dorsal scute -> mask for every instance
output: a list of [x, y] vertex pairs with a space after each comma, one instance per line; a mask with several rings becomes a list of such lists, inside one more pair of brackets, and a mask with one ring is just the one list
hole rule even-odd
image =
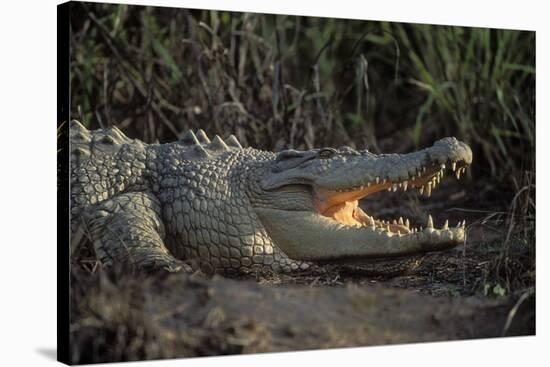
[[199, 144], [194, 146], [193, 150], [199, 157], [204, 158], [208, 158], [211, 156], [210, 152], [205, 149], [206, 148]]
[[243, 148], [241, 144], [239, 142], [235, 135], [231, 134], [225, 141], [226, 144], [230, 147], [241, 149]]
[[216, 135], [211, 143], [207, 145], [207, 147], [209, 150], [216, 151], [227, 151], [230, 149], [229, 148], [223, 140], [217, 135]]
[[111, 136], [114, 140], [114, 141], [119, 143], [128, 142], [132, 140], [126, 136], [118, 127], [114, 126], [110, 127], [112, 128], [107, 129], [107, 131], [106, 135], [107, 135]]
[[76, 120], [71, 120], [69, 127], [69, 133], [71, 144], [70, 146], [71, 150], [71, 155], [73, 160], [83, 160], [88, 159], [91, 153], [90, 150], [90, 144], [93, 138], [91, 132], [83, 124]]
[[200, 143], [196, 136], [192, 130], [189, 130], [188, 132], [183, 135], [183, 136], [180, 140], [183, 144], [188, 145], [200, 145]]
[[75, 140], [76, 141], [86, 143], [90, 142], [91, 138], [91, 132], [83, 125], [78, 121], [76, 120], [71, 120], [70, 125], [70, 136], [71, 140]]
[[201, 144], [208, 144], [211, 142], [210, 140], [204, 131], [205, 130], [199, 129], [196, 134], [196, 135], [198, 139]]
[[235, 149], [243, 149], [242, 145], [238, 141], [234, 135], [230, 135], [225, 141], [217, 134], [211, 141], [203, 130], [199, 129], [196, 133], [191, 130], [187, 131], [180, 139], [180, 143], [190, 147], [190, 152], [194, 152], [198, 156], [207, 158], [225, 152]]

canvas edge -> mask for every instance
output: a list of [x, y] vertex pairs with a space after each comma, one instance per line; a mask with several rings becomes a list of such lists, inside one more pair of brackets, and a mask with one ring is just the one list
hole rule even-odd
[[70, 108], [69, 71], [70, 14], [71, 2], [67, 2], [57, 5], [57, 176], [57, 289], [57, 360], [66, 364], [71, 364], [70, 357], [70, 267], [69, 257], [70, 253], [69, 246], [70, 241], [69, 218], [69, 129]]

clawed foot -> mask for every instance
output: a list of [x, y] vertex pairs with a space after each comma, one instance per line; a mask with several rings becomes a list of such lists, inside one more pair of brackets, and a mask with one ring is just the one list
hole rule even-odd
[[182, 261], [178, 260], [174, 258], [170, 258], [158, 259], [159, 258], [143, 263], [138, 266], [138, 269], [149, 273], [163, 272], [172, 273], [181, 273], [192, 274], [195, 272], [192, 267], [188, 264]]

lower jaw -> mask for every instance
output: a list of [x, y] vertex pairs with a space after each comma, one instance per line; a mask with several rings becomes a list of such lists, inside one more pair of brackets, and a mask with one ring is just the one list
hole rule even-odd
[[464, 227], [443, 229], [426, 228], [418, 232], [405, 234], [395, 233], [376, 226], [352, 226], [344, 225], [312, 211], [291, 211], [262, 208], [256, 208], [256, 213], [267, 232], [277, 246], [292, 259], [304, 261], [327, 261], [353, 259], [359, 261], [377, 258], [391, 258], [436, 251], [446, 250], [462, 243], [464, 239]]
[[[447, 219], [440, 229], [435, 228], [431, 215], [429, 215], [425, 226], [411, 227], [409, 219], [404, 219], [400, 217], [391, 221], [387, 221], [374, 218], [363, 211], [358, 205], [357, 201], [343, 203], [335, 210], [330, 210], [318, 214], [331, 219], [338, 224], [346, 227], [355, 228], [365, 228], [390, 235], [395, 235], [400, 236], [413, 234], [421, 232], [427, 229], [437, 231], [445, 234], [449, 229], [449, 223]], [[461, 228], [465, 227], [465, 221], [459, 221], [455, 228]]]

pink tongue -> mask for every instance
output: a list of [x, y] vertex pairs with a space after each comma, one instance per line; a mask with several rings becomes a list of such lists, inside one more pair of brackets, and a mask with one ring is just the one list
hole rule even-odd
[[358, 203], [357, 201], [349, 201], [339, 204], [335, 205], [329, 208], [325, 212], [321, 213], [325, 216], [332, 218], [337, 221], [343, 224], [349, 225], [362, 224], [354, 218], [354, 213], [357, 207]]

